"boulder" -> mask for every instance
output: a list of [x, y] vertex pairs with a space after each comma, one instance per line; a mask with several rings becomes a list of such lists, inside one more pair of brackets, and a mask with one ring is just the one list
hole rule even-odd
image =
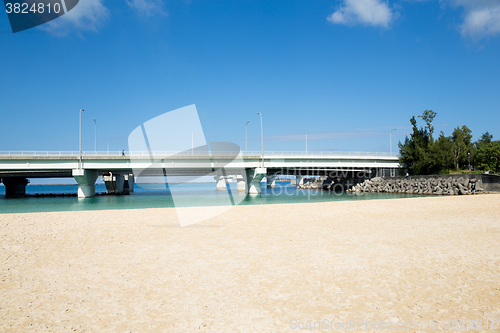
[[463, 195], [467, 195], [468, 193], [467, 189], [462, 184], [458, 184], [458, 189], [460, 194]]

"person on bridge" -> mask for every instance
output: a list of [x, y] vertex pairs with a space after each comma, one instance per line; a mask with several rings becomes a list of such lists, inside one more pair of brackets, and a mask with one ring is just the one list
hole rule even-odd
[[122, 150], [122, 156], [125, 156], [125, 152], [126, 151]]

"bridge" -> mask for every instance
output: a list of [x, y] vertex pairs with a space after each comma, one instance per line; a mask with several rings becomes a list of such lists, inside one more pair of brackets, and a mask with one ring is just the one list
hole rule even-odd
[[119, 193], [126, 191], [133, 191], [134, 183], [138, 177], [165, 176], [214, 176], [217, 184], [217, 189], [226, 189], [226, 182], [229, 177], [236, 177], [238, 191], [246, 191], [251, 194], [261, 193], [261, 181], [266, 177], [268, 186], [273, 186], [277, 175], [295, 175], [299, 185], [305, 176], [327, 176], [355, 180], [380, 176], [394, 176], [400, 165], [396, 154], [364, 152], [302, 152], [280, 151], [264, 152], [263, 157], [261, 152], [211, 152], [192, 150], [179, 152], [90, 152], [55, 151], [0, 151], [0, 178], [6, 188], [6, 195], [23, 195], [29, 178], [74, 177], [79, 186], [78, 197], [83, 198], [95, 196], [95, 182], [100, 175], [104, 179], [108, 192]]

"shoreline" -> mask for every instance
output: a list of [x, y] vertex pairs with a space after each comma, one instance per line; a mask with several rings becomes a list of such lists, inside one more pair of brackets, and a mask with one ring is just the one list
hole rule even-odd
[[[406, 200], [417, 199], [424, 199], [457, 198], [463, 198], [478, 196], [493, 196], [498, 195], [500, 198], [500, 193], [494, 192], [484, 192], [473, 195], [452, 196], [446, 195], [405, 194], [400, 195], [408, 195], [408, 197], [388, 198], [381, 199], [377, 198], [365, 200], [349, 200], [315, 201], [292, 203], [288, 203], [284, 202], [251, 204], [251, 205], [240, 204], [232, 206], [226, 206], [231, 208], [242, 207], [256, 207], [279, 206], [292, 206], [301, 205], [324, 204], [332, 204], [347, 202], [381, 202]], [[0, 213], [0, 216], [5, 215], [30, 214], [60, 213], [93, 212], [113, 212], [118, 211], [129, 212], [141, 210], [147, 211], [150, 210], [173, 210], [181, 208], [183, 209], [198, 208], [206, 208], [212, 206], [184, 206], [180, 207], [157, 207], [135, 208], [100, 209], [85, 210], [65, 211], [32, 212], [12, 213]], [[377, 193], [359, 193], [353, 192], [348, 195], [357, 195], [361, 196], [375, 194]], [[34, 195], [28, 195], [27, 198], [38, 198]], [[123, 196], [119, 195], [109, 194], [109, 196]], [[102, 196], [108, 196], [108, 194], [99, 194]], [[216, 207], [227, 207], [225, 206], [213, 206]], [[65, 195], [61, 195], [62, 198]]]
[[[446, 195], [407, 194], [395, 194], [398, 195], [403, 195], [403, 197], [389, 198], [377, 198], [362, 200], [342, 200], [320, 201], [292, 202], [278, 202], [268, 203], [246, 204], [240, 204], [232, 206], [218, 205], [196, 206], [162, 207], [148, 207], [126, 208], [91, 209], [42, 211], [36, 212], [11, 212], [3, 213], [0, 209], [0, 216], [24, 214], [36, 214], [59, 213], [96, 212], [126, 212], [156, 210], [194, 209], [208, 209], [211, 207], [229, 207], [233, 209], [237, 207], [256, 207], [279, 206], [284, 206], [289, 205], [293, 207], [297, 205], [330, 204], [346, 202], [369, 202], [374, 201], [381, 202], [406, 200], [415, 199], [427, 199], [431, 198], [436, 199], [443, 198], [458, 197], [463, 198], [477, 196], [492, 196], [496, 195], [500, 196], [500, 193], [494, 192], [484, 192], [473, 195], [452, 196]], [[49, 194], [41, 195], [30, 195], [22, 197], [17, 197], [7, 198], [8, 200], [27, 199], [73, 198], [77, 195], [71, 194], [59, 194], [54, 196]], [[355, 192], [346, 194], [354, 196], [361, 196], [377, 194], [378, 193], [358, 193]], [[115, 196], [119, 197], [128, 195], [121, 195], [107, 194], [103, 193], [95, 196], [98, 197]], [[6, 198], [0, 198], [1, 201]]]

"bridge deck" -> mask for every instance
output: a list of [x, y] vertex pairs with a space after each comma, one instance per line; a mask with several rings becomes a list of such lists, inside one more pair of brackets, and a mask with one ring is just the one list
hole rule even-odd
[[[131, 173], [135, 170], [147, 170], [153, 175], [163, 170], [169, 174], [205, 174], [214, 169], [241, 170], [262, 167], [262, 156], [254, 152], [225, 152], [212, 152], [211, 157], [205, 152], [191, 152], [127, 152], [124, 156], [115, 152], [111, 155], [100, 152], [82, 152], [81, 163], [79, 152], [28, 152], [0, 152], [0, 177], [25, 177], [29, 178], [58, 177], [71, 177], [71, 170], [81, 168], [97, 171], [101, 174], [112, 172], [117, 173]], [[282, 172], [284, 174], [301, 174], [310, 171], [320, 172], [348, 170], [353, 171], [377, 168], [394, 169], [399, 167], [399, 161], [397, 156], [384, 153], [359, 153], [349, 152], [341, 154], [337, 152], [264, 152], [264, 165], [270, 173]]]

